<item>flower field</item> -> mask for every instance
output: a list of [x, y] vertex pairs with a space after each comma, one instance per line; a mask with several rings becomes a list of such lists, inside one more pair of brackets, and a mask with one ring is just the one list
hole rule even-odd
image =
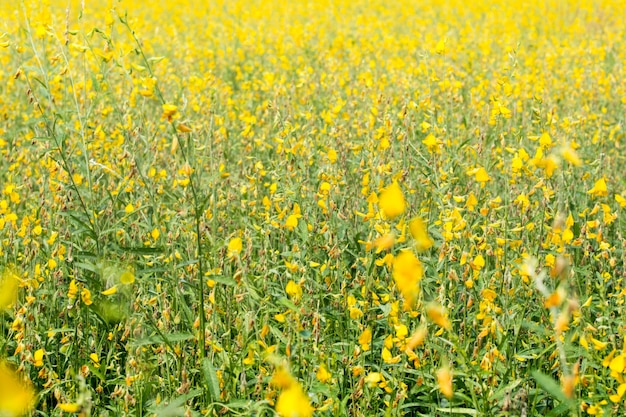
[[20, 0], [0, 6], [0, 361], [0, 416], [366, 416], [553, 416], [624, 415], [626, 411], [626, 215], [626, 2], [615, 0], [446, 1], [238, 0], [145, 2], [113, 0]]

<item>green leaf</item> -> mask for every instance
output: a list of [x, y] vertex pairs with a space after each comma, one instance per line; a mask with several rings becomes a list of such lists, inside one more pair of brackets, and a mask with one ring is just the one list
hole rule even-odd
[[106, 378], [104, 374], [101, 372], [99, 368], [95, 367], [92, 363], [88, 363], [87, 366], [93, 375], [97, 376], [100, 380], [102, 382], [106, 382]]
[[227, 286], [237, 286], [237, 282], [233, 279], [232, 278], [219, 275], [213, 275], [208, 277], [208, 279], [211, 279], [217, 283], [223, 284]]
[[194, 265], [194, 264], [198, 263], [198, 259], [193, 259], [177, 264], [175, 268], [178, 269], [184, 268], [190, 265]]
[[46, 331], [48, 335], [49, 334], [66, 333], [66, 332], [73, 333], [74, 333], [76, 329], [72, 328], [66, 327], [64, 328], [59, 328], [51, 329]]
[[456, 414], [471, 415], [475, 416], [479, 414], [476, 410], [468, 408], [438, 408], [435, 410], [440, 411], [449, 414]]
[[202, 363], [202, 367], [205, 379], [212, 401], [217, 402], [220, 400], [220, 389], [219, 382], [216, 371], [210, 359], [205, 357]]
[[283, 306], [288, 308], [293, 311], [297, 311], [297, 308], [295, 304], [286, 298], [285, 297], [281, 297], [278, 301], [278, 304], [283, 305]]
[[121, 250], [126, 252], [145, 255], [152, 254], [159, 254], [164, 252], [165, 248], [161, 246], [152, 247], [148, 246], [142, 247], [136, 246], [138, 247], [120, 247]]
[[[152, 336], [135, 340], [130, 345], [134, 348], [143, 346], [147, 345], [164, 343], [165, 342], [162, 337], [154, 335], [156, 336]], [[195, 338], [194, 334], [186, 333], [174, 333], [170, 334], [164, 335], [167, 339], [167, 342], [172, 343], [180, 342], [190, 340]]]
[[547, 414], [546, 413], [546, 417], [555, 417], [564, 416], [570, 414], [571, 410], [570, 406], [566, 403], [561, 403], [553, 409]]
[[184, 395], [178, 397], [172, 400], [166, 405], [162, 406], [155, 410], [152, 410], [157, 417], [181, 417], [185, 415], [185, 410], [183, 406], [187, 401], [198, 396], [202, 393], [202, 390], [196, 389]]
[[95, 273], [97, 272], [97, 269], [95, 265], [89, 262], [75, 262], [74, 265], [75, 267]]
[[500, 388], [494, 392], [490, 395], [489, 400], [493, 401], [503, 399], [507, 392], [512, 392], [521, 384], [522, 380], [520, 379], [519, 379], [512, 382], [505, 386]]
[[539, 387], [544, 391], [554, 398], [563, 403], [571, 403], [570, 399], [566, 397], [560, 386], [554, 379], [538, 370], [531, 371], [532, 376], [536, 381]]
[[251, 401], [247, 400], [234, 400], [225, 405], [226, 408], [231, 409], [246, 409], [250, 408]]

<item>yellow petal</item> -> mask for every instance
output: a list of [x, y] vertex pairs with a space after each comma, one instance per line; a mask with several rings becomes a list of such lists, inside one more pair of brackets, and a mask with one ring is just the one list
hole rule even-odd
[[412, 220], [409, 224], [409, 230], [412, 236], [416, 242], [416, 247], [418, 251], [424, 251], [430, 249], [433, 245], [434, 241], [429, 235], [425, 222], [421, 218], [417, 217]]
[[114, 286], [106, 290], [101, 292], [101, 294], [107, 296], [112, 295], [117, 293], [117, 286]]
[[383, 190], [378, 198], [378, 204], [387, 219], [392, 219], [404, 213], [406, 207], [406, 203], [401, 188], [397, 182], [394, 182]]
[[376, 253], [379, 253], [385, 250], [387, 250], [391, 248], [395, 242], [395, 236], [393, 233], [389, 233], [379, 237], [372, 243], [375, 248], [376, 246]]
[[591, 340], [596, 350], [601, 350], [605, 349], [608, 344], [607, 342], [602, 342], [592, 337]]
[[299, 284], [295, 283], [292, 279], [287, 284], [285, 290], [288, 295], [293, 299], [297, 301], [301, 298], [303, 293], [302, 288]]
[[437, 380], [439, 389], [441, 393], [449, 399], [453, 398], [453, 376], [451, 371], [448, 367], [444, 367], [437, 371]]
[[45, 353], [43, 349], [39, 349], [34, 353], [33, 357], [34, 365], [37, 367], [42, 367], [43, 365], [43, 361], [44, 353]]
[[482, 167], [480, 167], [476, 172], [474, 175], [477, 182], [481, 183], [485, 183], [491, 180], [486, 170]]
[[182, 133], [187, 133], [192, 131], [192, 128], [182, 123], [179, 123], [177, 126], [177, 130]]
[[76, 403], [59, 403], [58, 406], [62, 411], [70, 413], [77, 413], [80, 409], [81, 407]]
[[320, 382], [325, 383], [330, 381], [332, 377], [332, 375], [328, 371], [324, 365], [321, 365], [316, 373], [316, 377]]
[[135, 282], [135, 277], [133, 273], [129, 271], [125, 271], [119, 278], [121, 283], [125, 285], [129, 285]]
[[619, 355], [614, 358], [610, 361], [609, 368], [613, 371], [619, 373], [623, 373], [626, 363], [625, 358], [623, 355]]
[[416, 330], [407, 343], [406, 347], [408, 350], [412, 350], [422, 345], [426, 339], [427, 333], [427, 328], [424, 324]]
[[[358, 339], [359, 344], [361, 344], [363, 349], [363, 350], [369, 350], [369, 346], [368, 345], [371, 343], [372, 337], [372, 333], [370, 328], [368, 326], [361, 334]], [[367, 349], [365, 349], [364, 346], [368, 346], [367, 347]]]
[[228, 244], [228, 255], [230, 256], [234, 256], [239, 254], [242, 250], [242, 239], [238, 237], [230, 239], [230, 240]]
[[367, 383], [371, 386], [376, 386], [379, 382], [383, 380], [383, 379], [382, 375], [378, 372], [370, 372], [365, 378], [365, 382]]
[[276, 412], [283, 417], [313, 417], [314, 408], [311, 406], [309, 397], [303, 391], [299, 383], [296, 382], [282, 392], [279, 396], [276, 403]]
[[426, 308], [426, 312], [429, 319], [444, 329], [451, 329], [451, 324], [447, 316], [446, 311], [444, 307], [440, 305], [435, 303], [430, 303]]
[[0, 277], [0, 310], [8, 307], [16, 301], [17, 297], [19, 283], [19, 279], [16, 274], [9, 270], [5, 270]]
[[4, 361], [0, 360], [0, 412], [12, 416], [18, 416], [26, 414], [34, 405], [35, 393], [31, 385], [27, 383], [7, 365]]

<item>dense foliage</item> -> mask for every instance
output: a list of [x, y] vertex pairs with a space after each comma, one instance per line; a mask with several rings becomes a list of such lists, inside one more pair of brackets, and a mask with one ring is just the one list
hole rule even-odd
[[165, 2], [20, 0], [0, 7], [0, 415], [165, 416], [244, 416], [621, 415], [625, 413], [625, 211], [626, 3], [617, 0], [439, 1], [174, 0]]

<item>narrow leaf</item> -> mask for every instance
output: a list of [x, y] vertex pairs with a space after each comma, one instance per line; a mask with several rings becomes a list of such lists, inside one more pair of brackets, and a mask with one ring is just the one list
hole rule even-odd
[[212, 401], [216, 402], [220, 400], [220, 389], [219, 382], [216, 371], [210, 359], [205, 357], [202, 364], [202, 367], [205, 379]]
[[571, 401], [566, 396], [562, 390], [560, 386], [554, 379], [538, 370], [530, 372], [536, 381], [539, 387], [551, 396], [561, 402], [565, 403], [569, 403]]

